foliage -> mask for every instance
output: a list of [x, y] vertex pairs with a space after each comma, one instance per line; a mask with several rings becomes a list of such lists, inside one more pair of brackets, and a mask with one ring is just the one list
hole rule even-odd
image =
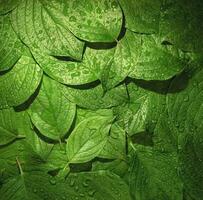
[[7, 200], [83, 200], [201, 200], [203, 196], [203, 55], [203, 0], [42, 0], [0, 0], [0, 200]]

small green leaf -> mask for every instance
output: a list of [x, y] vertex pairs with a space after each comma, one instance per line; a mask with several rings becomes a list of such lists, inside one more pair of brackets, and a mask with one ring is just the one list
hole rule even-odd
[[66, 149], [69, 162], [70, 163], [80, 163], [89, 161], [98, 156], [101, 151], [103, 148], [106, 142], [111, 125], [112, 120], [112, 116], [105, 117], [101, 116], [94, 116], [96, 117], [91, 117], [79, 123], [73, 131], [67, 140], [67, 142]]

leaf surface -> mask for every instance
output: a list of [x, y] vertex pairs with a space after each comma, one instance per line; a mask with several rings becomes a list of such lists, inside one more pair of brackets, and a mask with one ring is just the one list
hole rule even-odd
[[42, 134], [47, 137], [54, 140], [60, 140], [63, 138], [70, 128], [73, 122], [75, 116], [76, 108], [75, 104], [68, 101], [63, 95], [62, 91], [61, 91], [59, 83], [53, 80], [46, 76], [44, 76], [43, 79], [41, 87], [38, 95], [32, 104], [30, 108], [30, 113], [31, 119], [33, 123]]

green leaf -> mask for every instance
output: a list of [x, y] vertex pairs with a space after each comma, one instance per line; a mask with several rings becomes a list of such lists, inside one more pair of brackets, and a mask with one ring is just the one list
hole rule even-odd
[[10, 145], [2, 146], [0, 148], [0, 181], [1, 183], [5, 182], [8, 178], [11, 178], [19, 174], [19, 170], [17, 166], [16, 158], [23, 160], [24, 154], [24, 148], [22, 140], [16, 140], [16, 141], [9, 144]]
[[174, 127], [174, 126], [166, 112], [163, 112], [160, 116], [154, 130], [153, 137], [154, 148], [160, 151], [165, 152], [177, 152], [178, 148], [178, 136], [177, 132]]
[[103, 69], [108, 63], [111, 58], [114, 54], [114, 49], [108, 50], [98, 50], [87, 48], [83, 57], [83, 60], [80, 62], [68, 61], [66, 60], [70, 60], [66, 57], [58, 57], [58, 59], [55, 57], [48, 56], [43, 54], [38, 50], [32, 51], [33, 54], [35, 58], [39, 64], [48, 75], [59, 82], [70, 85], [79, 85], [89, 83], [95, 81], [99, 79], [101, 75], [101, 69]]
[[[32, 173], [23, 173], [22, 175], [9, 179], [3, 186], [0, 191], [0, 195], [4, 197], [4, 200], [42, 200], [47, 199], [54, 200], [58, 198], [61, 199], [66, 199], [70, 198], [79, 199], [83, 198], [86, 199], [92, 199], [101, 200], [109, 198], [113, 199], [118, 198], [121, 200], [131, 200], [129, 192], [128, 187], [124, 181], [116, 175], [106, 172], [101, 171], [101, 172], [84, 173], [74, 174], [70, 174], [67, 181], [61, 181], [43, 173], [38, 172]], [[102, 181], [103, 186], [99, 185]]]
[[162, 1], [160, 0], [151, 1], [143, 0], [127, 0], [129, 1], [123, 0], [119, 0], [120, 3], [124, 13], [126, 20], [126, 27], [131, 30], [135, 32], [142, 33], [157, 33], [159, 30], [159, 25], [160, 13], [161, 5]]
[[74, 102], [81, 107], [90, 109], [94, 110], [99, 109], [110, 108], [124, 103], [128, 101], [128, 97], [125, 85], [121, 85], [108, 91], [105, 94], [101, 85], [99, 85], [94, 87], [85, 89], [81, 88], [65, 87], [63, 88], [63, 92], [66, 98], [72, 102]]
[[19, 1], [20, 0], [0, 0], [0, 15], [5, 14], [11, 11], [12, 10], [18, 5]]
[[127, 31], [124, 38], [119, 41], [117, 45], [113, 61], [111, 67], [106, 68], [107, 72], [105, 70], [103, 73], [102, 82], [104, 82], [107, 88], [111, 88], [117, 84], [122, 81], [128, 76], [132, 78], [148, 80], [166, 80], [180, 73], [184, 68], [185, 63], [180, 53], [176, 48], [171, 45], [164, 45], [160, 42], [156, 36], [152, 35], [142, 35]]
[[92, 164], [92, 171], [98, 171], [102, 170], [109, 171], [115, 174], [116, 174], [121, 177], [125, 176], [128, 172], [128, 163], [126, 161], [118, 159], [108, 162], [101, 162], [97, 161]]
[[60, 144], [55, 144], [52, 149], [48, 157], [47, 158], [45, 165], [49, 170], [64, 169], [64, 168], [67, 164], [68, 162], [66, 150], [66, 144], [62, 143]]
[[42, 134], [51, 139], [56, 140], [60, 140], [63, 138], [70, 128], [73, 122], [75, 116], [76, 108], [75, 104], [68, 101], [64, 96], [60, 88], [60, 87], [59, 83], [51, 79], [44, 75], [41, 87], [38, 95], [34, 101], [31, 105], [29, 114], [30, 112], [31, 119], [33, 123]]
[[12, 12], [11, 17], [12, 25], [22, 41], [32, 50], [37, 49], [44, 53], [48, 55], [63, 56], [68, 56], [81, 61], [84, 44], [84, 42], [79, 41], [68, 29], [62, 26], [55, 21], [51, 13], [47, 10], [42, 1], [38, 0], [22, 0], [16, 9]]
[[99, 115], [94, 117], [90, 117], [79, 123], [75, 128], [67, 140], [67, 142], [66, 149], [69, 162], [70, 163], [80, 163], [89, 161], [98, 156], [101, 151], [106, 143], [106, 141], [111, 125], [112, 121], [112, 117], [111, 115], [107, 117], [99, 116]]
[[116, 0], [107, 0], [109, 1], [103, 0], [100, 1], [96, 0], [89, 0], [87, 1], [83, 0], [63, 1], [65, 0], [60, 1], [53, 0], [45, 3], [46, 7], [53, 16], [61, 25], [66, 27], [80, 39], [85, 40], [92, 42], [114, 42], [117, 38], [120, 32], [122, 24], [122, 12]]
[[38, 65], [35, 62], [31, 56], [32, 55], [23, 55], [12, 69], [8, 72], [0, 77], [0, 108], [3, 108], [9, 106], [17, 106], [25, 102], [34, 93], [38, 86], [41, 80], [42, 75], [42, 71]]
[[81, 198], [87, 199], [104, 200], [109, 199], [130, 200], [131, 200], [131, 198], [129, 192], [129, 188], [125, 182], [118, 176], [112, 173], [105, 171], [97, 171], [95, 172], [84, 172], [77, 174], [70, 174], [67, 179], [68, 183], [76, 190], [78, 195], [78, 199], [83, 199]]
[[18, 61], [21, 56], [22, 49], [23, 45], [18, 38], [11, 25], [10, 20], [8, 15], [3, 15], [5, 16], [0, 16], [0, 71], [8, 70], [9, 69]]
[[203, 179], [202, 172], [203, 160], [202, 162], [203, 148], [202, 138], [203, 122], [202, 124], [203, 118], [202, 114], [203, 110], [202, 104], [203, 100], [203, 71], [202, 69], [194, 71], [185, 72], [181, 77], [177, 77], [172, 83], [170, 87], [170, 91], [178, 91], [180, 92], [172, 93], [168, 94], [167, 99], [167, 103], [168, 111], [171, 122], [178, 134], [178, 144], [180, 155], [180, 161], [182, 169], [182, 175], [185, 186], [187, 193], [195, 199], [199, 200], [203, 193], [202, 187]]
[[138, 200], [158, 200], [156, 199], [162, 200], [171, 199], [178, 200], [182, 200], [182, 192], [183, 186], [180, 178], [178, 175], [178, 170], [177, 166], [178, 166], [177, 158], [176, 154], [161, 153], [154, 151], [149, 148], [141, 149], [136, 151], [132, 157], [129, 178], [129, 183], [131, 191], [132, 196]]
[[22, 117], [22, 115], [17, 113], [11, 108], [7, 109], [4, 109], [0, 110], [0, 146], [3, 145], [5, 145], [11, 142], [16, 139], [20, 138], [24, 138], [25, 136], [24, 134], [19, 131], [19, 123], [21, 123]]
[[126, 131], [127, 131], [129, 135], [131, 135], [148, 130], [153, 131], [161, 113], [164, 111], [165, 107], [165, 97], [164, 92], [165, 94], [164, 87], [165, 87], [162, 83], [156, 82], [153, 83], [156, 84], [156, 88], [159, 88], [160, 90], [158, 94], [157, 92], [152, 90], [151, 92], [149, 86], [151, 86], [148, 82], [136, 81], [131, 83], [128, 86], [128, 91], [130, 98], [130, 102], [128, 108], [128, 109], [124, 114], [123, 118], [126, 122], [125, 121]]
[[98, 157], [102, 158], [113, 159], [125, 159], [126, 149], [126, 143], [125, 136], [126, 138], [125, 132], [119, 125], [115, 123], [114, 125], [113, 123], [109, 134], [107, 138], [106, 139], [106, 143], [100, 153]]

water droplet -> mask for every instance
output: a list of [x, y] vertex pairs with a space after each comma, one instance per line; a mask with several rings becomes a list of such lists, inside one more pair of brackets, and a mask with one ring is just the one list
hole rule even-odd
[[74, 179], [70, 179], [70, 184], [69, 184], [72, 188], [74, 186], [75, 182], [75, 180]]
[[189, 96], [187, 96], [184, 98], [184, 102], [190, 101], [189, 100]]
[[80, 197], [84, 197], [86, 196], [82, 193], [80, 193], [79, 195]]
[[54, 179], [50, 179], [49, 183], [50, 181], [50, 184], [55, 185], [56, 185], [56, 180]]
[[33, 189], [35, 190], [32, 192], [37, 193], [37, 189]]
[[76, 21], [76, 17], [74, 16], [70, 16], [69, 20], [71, 21], [69, 22], [75, 22]]
[[74, 186], [76, 187], [74, 188], [76, 192], [78, 191], [79, 187], [78, 186]]
[[92, 190], [88, 192], [88, 195], [91, 197], [93, 197], [96, 192], [95, 190]]

